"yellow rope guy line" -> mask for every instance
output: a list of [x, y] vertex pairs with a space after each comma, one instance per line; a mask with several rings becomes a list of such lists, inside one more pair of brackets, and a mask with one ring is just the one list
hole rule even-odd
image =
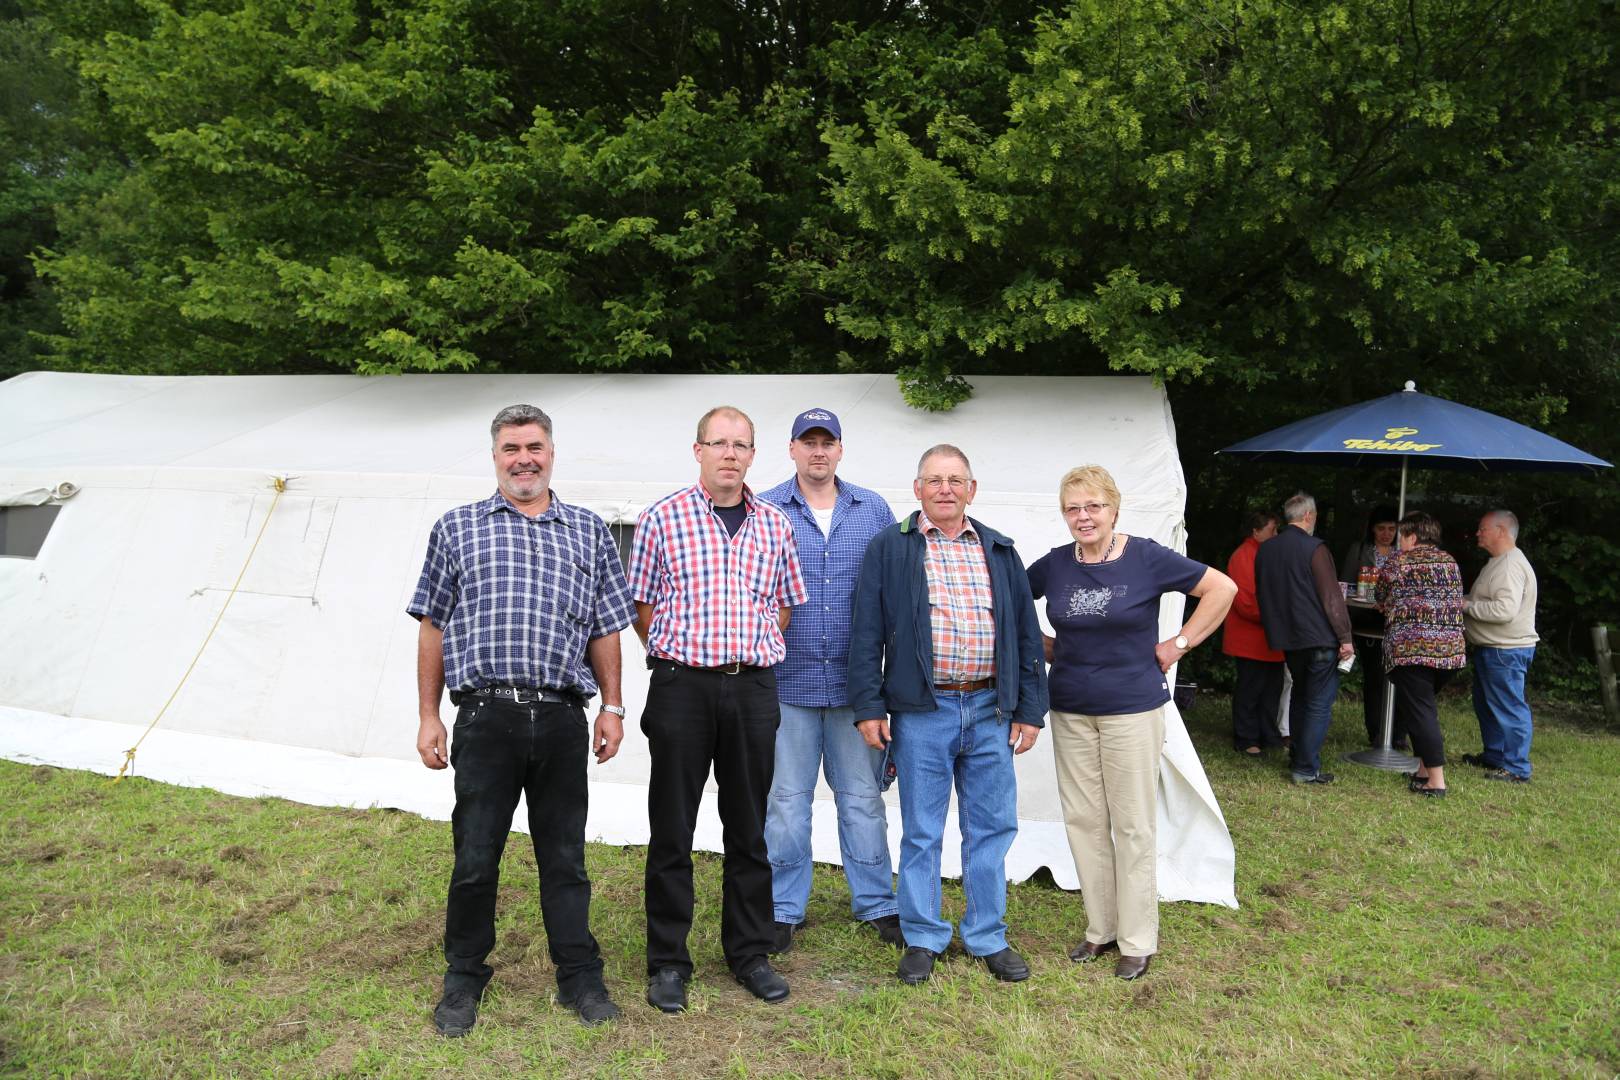
[[138, 749], [177, 697], [200, 659], [236, 593], [263, 537], [280, 498], [287, 488], [287, 477], [272, 477], [275, 493], [263, 523], [226, 598], [191, 662], [174, 690], [133, 746], [125, 751], [125, 759], [118, 773], [111, 782], [115, 784], [121, 781], [134, 762]]

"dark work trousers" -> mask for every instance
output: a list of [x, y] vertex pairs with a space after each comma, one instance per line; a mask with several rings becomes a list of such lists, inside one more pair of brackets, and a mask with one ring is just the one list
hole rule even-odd
[[692, 845], [699, 804], [712, 762], [717, 788], [724, 847], [721, 938], [725, 958], [734, 975], [744, 973], [764, 959], [771, 942], [774, 917], [771, 870], [763, 833], [769, 791], [773, 781], [776, 734], [780, 717], [774, 671], [752, 668], [735, 675], [697, 669], [655, 659], [641, 725], [649, 744], [651, 762], [648, 791], [650, 834], [645, 875], [649, 975], [670, 967], [689, 977], [693, 967], [687, 943], [694, 912]]
[[[1386, 683], [1382, 640], [1358, 635], [1354, 638], [1358, 663], [1362, 667], [1364, 721], [1370, 746], [1382, 746]], [[1397, 691], [1397, 705], [1392, 724], [1391, 745], [1398, 746], [1408, 743], [1408, 732], [1399, 703]]]
[[500, 862], [520, 795], [526, 795], [531, 836], [538, 869], [542, 917], [562, 1001], [572, 1001], [585, 990], [603, 987], [602, 959], [588, 924], [591, 887], [583, 857], [588, 802], [586, 767], [589, 737], [582, 707], [559, 703], [518, 704], [497, 699], [467, 698], [459, 707], [450, 752], [456, 799], [452, 818], [455, 858], [447, 906], [445, 941], [445, 988], [481, 992], [493, 971], [484, 961], [494, 945], [496, 902]]
[[1251, 746], [1274, 747], [1282, 745], [1277, 723], [1285, 664], [1281, 661], [1271, 662], [1235, 657], [1237, 680], [1232, 702], [1234, 737], [1234, 747], [1241, 751]]
[[1391, 669], [1390, 675], [1396, 690], [1396, 728], [1403, 727], [1409, 733], [1412, 749], [1426, 767], [1443, 767], [1445, 763], [1442, 734], [1438, 722], [1437, 692], [1455, 675], [1453, 671], [1417, 665], [1400, 665]]

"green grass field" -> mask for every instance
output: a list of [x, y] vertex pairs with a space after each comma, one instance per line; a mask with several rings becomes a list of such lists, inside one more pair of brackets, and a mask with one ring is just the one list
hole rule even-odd
[[[851, 921], [839, 871], [818, 867], [808, 927], [781, 964], [794, 990], [785, 1006], [759, 1005], [728, 977], [718, 947], [719, 859], [700, 859], [691, 1013], [666, 1018], [643, 1003], [642, 849], [591, 846], [595, 924], [623, 1021], [588, 1031], [555, 1003], [527, 837], [514, 835], [503, 876], [495, 977], [474, 1033], [461, 1041], [438, 1038], [428, 1016], [438, 992], [443, 897], [451, 863], [449, 825], [395, 812], [334, 810], [0, 763], [10, 828], [0, 893], [0, 1074], [26, 1076], [967, 1076], [1608, 1076], [1620, 1074], [1620, 737], [1580, 723], [1538, 716], [1533, 786], [1489, 784], [1467, 767], [1448, 768], [1449, 799], [1420, 801], [1395, 776], [1341, 763], [1333, 788], [1292, 788], [1279, 761], [1249, 761], [1229, 751], [1225, 699], [1201, 700], [1187, 719], [1236, 841], [1239, 909], [1164, 904], [1161, 952], [1149, 977], [1130, 985], [1111, 977], [1112, 963], [1077, 966], [1064, 957], [1084, 929], [1080, 898], [1036, 881], [1011, 888], [1009, 922], [1036, 975], [1024, 985], [1000, 985], [962, 954], [946, 959], [930, 986], [906, 989], [892, 977], [897, 955]], [[1443, 720], [1452, 756], [1479, 746], [1467, 699], [1447, 701]], [[1357, 707], [1341, 702], [1328, 749], [1349, 750], [1361, 728]]]

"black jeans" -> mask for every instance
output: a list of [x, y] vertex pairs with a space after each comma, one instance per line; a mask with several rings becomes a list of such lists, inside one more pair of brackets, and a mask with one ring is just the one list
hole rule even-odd
[[495, 913], [500, 862], [520, 794], [527, 798], [530, 831], [539, 874], [542, 917], [562, 1001], [574, 1000], [582, 991], [603, 986], [601, 956], [588, 924], [591, 885], [585, 868], [584, 841], [588, 802], [586, 767], [589, 737], [582, 707], [557, 703], [518, 704], [497, 699], [465, 699], [458, 712], [451, 747], [456, 803], [452, 817], [455, 863], [449, 890], [444, 948], [447, 964], [444, 987], [480, 993], [493, 973], [485, 961], [495, 942]]
[[774, 916], [771, 870], [763, 834], [768, 795], [774, 775], [775, 740], [780, 717], [774, 671], [754, 668], [735, 675], [693, 669], [661, 659], [653, 662], [642, 729], [648, 739], [651, 759], [648, 794], [650, 834], [645, 875], [649, 975], [670, 967], [689, 977], [693, 967], [687, 944], [694, 908], [691, 851], [698, 809], [712, 763], [718, 788], [718, 808], [723, 828], [722, 949], [733, 974], [745, 973], [765, 957], [771, 942]]
[[1274, 747], [1282, 745], [1277, 723], [1284, 669], [1283, 661], [1271, 662], [1235, 657], [1237, 679], [1232, 704], [1235, 749], [1244, 750], [1251, 746]]
[[1409, 733], [1413, 751], [1427, 767], [1443, 767], [1445, 763], [1442, 734], [1438, 722], [1437, 692], [1453, 677], [1454, 671], [1415, 665], [1400, 665], [1391, 669], [1390, 676], [1396, 690], [1395, 704], [1398, 729], [1403, 727]]

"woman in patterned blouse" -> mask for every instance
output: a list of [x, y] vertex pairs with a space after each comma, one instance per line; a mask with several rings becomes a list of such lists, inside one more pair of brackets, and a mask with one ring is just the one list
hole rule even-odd
[[1463, 619], [1464, 599], [1459, 568], [1453, 557], [1438, 547], [1441, 536], [1440, 522], [1426, 512], [1414, 511], [1399, 522], [1399, 553], [1384, 563], [1376, 588], [1376, 604], [1385, 617], [1384, 662], [1396, 692], [1396, 707], [1422, 765], [1411, 776], [1410, 790], [1425, 797], [1443, 797], [1445, 792], [1443, 742], [1438, 722], [1437, 691], [1465, 662]]

